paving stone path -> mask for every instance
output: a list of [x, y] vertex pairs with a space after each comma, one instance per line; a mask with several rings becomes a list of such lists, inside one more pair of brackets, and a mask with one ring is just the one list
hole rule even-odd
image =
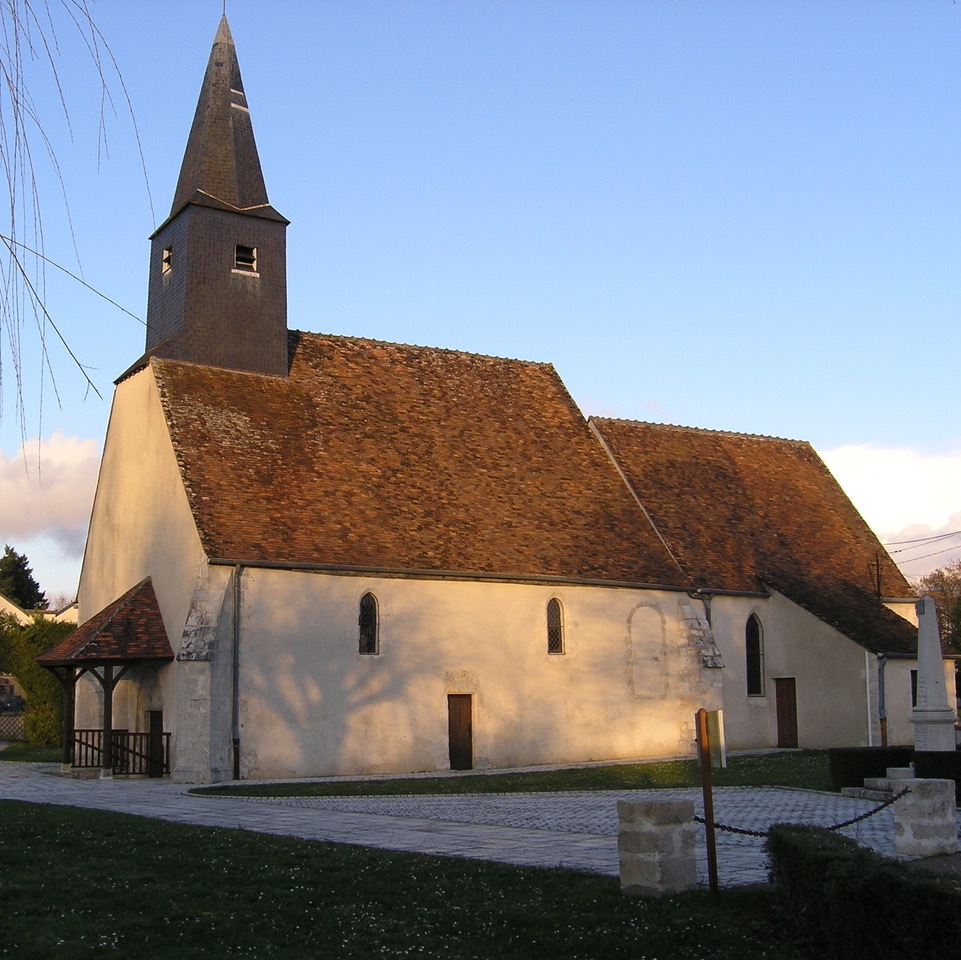
[[[101, 809], [185, 823], [239, 829], [380, 848], [543, 867], [563, 866], [617, 877], [617, 801], [652, 795], [665, 798], [693, 797], [701, 815], [700, 790], [623, 791], [441, 796], [290, 798], [223, 798], [188, 794], [189, 787], [163, 780], [78, 780], [61, 776], [54, 765], [0, 763], [0, 798]], [[810, 791], [781, 788], [719, 788], [714, 795], [716, 822], [761, 831], [777, 821], [830, 826], [875, 808], [874, 802]], [[762, 839], [718, 832], [719, 881], [725, 886], [764, 882], [768, 877]], [[890, 808], [842, 832], [887, 855], [894, 856], [894, 820]], [[698, 847], [699, 878], [706, 883], [707, 869], [703, 832]]]

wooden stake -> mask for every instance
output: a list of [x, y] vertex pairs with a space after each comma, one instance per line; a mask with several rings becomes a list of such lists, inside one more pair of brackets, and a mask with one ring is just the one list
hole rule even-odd
[[702, 707], [696, 712], [697, 738], [701, 773], [706, 839], [709, 882], [709, 889], [712, 896], [717, 897], [719, 893], [715, 828], [714, 820], [710, 743], [708, 728], [708, 711]]

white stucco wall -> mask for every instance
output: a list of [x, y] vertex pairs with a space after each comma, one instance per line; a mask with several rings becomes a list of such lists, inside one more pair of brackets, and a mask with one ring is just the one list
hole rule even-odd
[[16, 604], [0, 594], [0, 614], [8, 616], [15, 620], [19, 624], [24, 625], [29, 624], [32, 618], [31, 614], [25, 611]]
[[[80, 580], [78, 603], [81, 623], [150, 575], [172, 647], [178, 653], [182, 631], [198, 578], [206, 574], [206, 565], [172, 448], [152, 370], [148, 367], [128, 378], [117, 387], [109, 421]], [[147, 709], [164, 709], [165, 730], [176, 730], [176, 671], [169, 666], [149, 666], [132, 672], [116, 686], [114, 701], [115, 726], [135, 730], [145, 730]], [[99, 684], [86, 677], [77, 685], [77, 727], [100, 727], [102, 713]]]
[[35, 617], [58, 622], [77, 623], [77, 607], [74, 602], [59, 611], [46, 610], [42, 611], [34, 610], [25, 611], [12, 601], [0, 594], [0, 614], [10, 617], [22, 625], [30, 624]]
[[[912, 710], [912, 682], [911, 673], [919, 668], [916, 660], [889, 659], [885, 666], [885, 701], [888, 717], [888, 743], [892, 745], [913, 745], [915, 741], [914, 726], [911, 722]], [[953, 660], [946, 660], [943, 665], [948, 703], [953, 709], [956, 705], [956, 681], [955, 664]]]
[[[724, 715], [728, 749], [768, 748], [778, 745], [774, 678], [796, 678], [798, 739], [800, 748], [868, 745], [868, 679], [864, 649], [780, 594], [773, 592], [769, 598], [715, 597], [712, 603], [712, 622], [725, 658], [724, 685]], [[751, 613], [757, 614], [762, 626], [764, 657], [764, 696], [748, 696], [746, 679], [745, 626]]]
[[[685, 754], [692, 750], [694, 712], [699, 706], [717, 707], [721, 671], [704, 668], [681, 620], [680, 602], [691, 603], [686, 594], [593, 588], [355, 577], [249, 569], [243, 570], [240, 704], [242, 772], [252, 777], [448, 769], [447, 694], [472, 695], [475, 768]], [[380, 616], [380, 653], [374, 657], [358, 654], [358, 609], [361, 596], [369, 589], [377, 598]], [[562, 602], [565, 617], [565, 653], [547, 654], [546, 604], [554, 596]]]
[[[911, 671], [917, 670], [917, 660], [888, 659], [884, 665], [884, 693], [887, 718], [887, 742], [891, 745], [914, 745], [914, 728], [910, 721], [912, 710], [912, 696]], [[877, 676], [878, 670], [878, 659], [872, 656], [872, 670]], [[881, 741], [876, 731], [873, 744], [879, 745]], [[953, 692], [953, 670], [950, 688]]]
[[909, 622], [912, 626], [917, 627], [918, 621], [916, 608], [917, 598], [907, 598], [891, 599], [887, 598], [883, 601], [883, 605], [888, 609], [897, 614]]
[[189, 605], [193, 584], [202, 564], [202, 553], [164, 418], [153, 372], [149, 367], [128, 378], [117, 387], [109, 421], [80, 580], [78, 600], [81, 623], [144, 578], [151, 575], [169, 636], [179, 636]]

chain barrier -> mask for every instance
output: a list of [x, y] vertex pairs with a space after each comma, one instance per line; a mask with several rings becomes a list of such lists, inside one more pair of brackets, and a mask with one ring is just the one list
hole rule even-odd
[[[910, 792], [910, 788], [905, 788], [873, 809], [849, 820], [824, 828], [830, 831], [837, 831], [868, 819], [894, 803]], [[715, 822], [714, 826], [716, 830], [741, 835], [763, 838], [768, 836], [768, 830], [759, 831], [725, 825]], [[695, 815], [693, 819], [698, 823], [706, 825], [706, 820], [702, 817]]]

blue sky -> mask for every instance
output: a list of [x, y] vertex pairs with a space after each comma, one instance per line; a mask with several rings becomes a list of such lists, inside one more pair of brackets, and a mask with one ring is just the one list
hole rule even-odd
[[[289, 326], [553, 362], [584, 412], [805, 439], [822, 454], [882, 539], [903, 539], [961, 530], [961, 426], [954, 360], [961, 293], [961, 7], [950, 0], [502, 0], [276, 0], [229, 0], [228, 10], [272, 204], [289, 218]], [[106, 76], [117, 107], [106, 119], [107, 153], [98, 142], [98, 89], [88, 55], [60, 16], [58, 65], [72, 136], [42, 60], [30, 75], [31, 91], [59, 160], [74, 231], [71, 239], [58, 184], [39, 146], [35, 150], [46, 253], [141, 318], [145, 310], [148, 236], [166, 216], [222, 0], [169, 0], [162, 5], [101, 0], [90, 7], [117, 63], [137, 123], [153, 208], [148, 198], [136, 137], [116, 74]], [[143, 352], [143, 325], [71, 282], [48, 272], [47, 306], [104, 399], [88, 392], [62, 347], [47, 340], [59, 406], [28, 322], [21, 335], [24, 410], [18, 416], [10, 341], [0, 344], [4, 401], [0, 426], [0, 538], [28, 554], [47, 593], [73, 593], [113, 379]], [[904, 567], [911, 574], [961, 555], [961, 535], [915, 554], [958, 548]]]

